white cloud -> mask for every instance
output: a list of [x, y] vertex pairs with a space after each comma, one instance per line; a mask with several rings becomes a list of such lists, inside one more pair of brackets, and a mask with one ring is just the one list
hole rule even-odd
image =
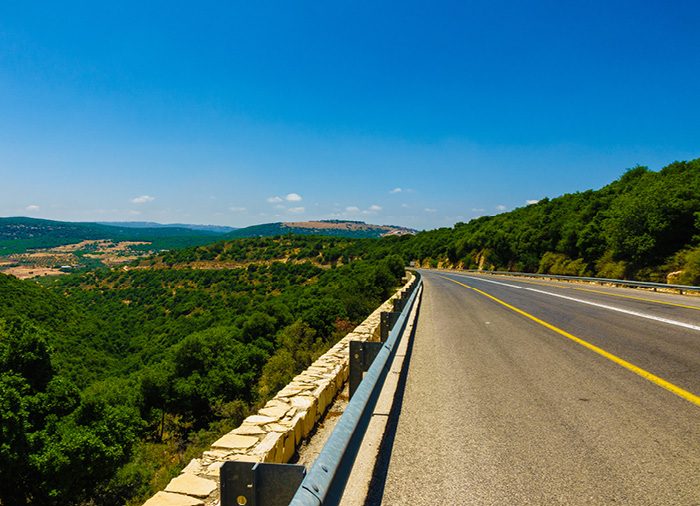
[[400, 205], [402, 206], [400, 207], [405, 208], [409, 208], [409, 205], [405, 203], [404, 203]]
[[471, 211], [474, 212], [483, 212], [486, 210], [483, 208], [472, 208]]
[[293, 208], [289, 208], [288, 211], [289, 213], [298, 214], [306, 212], [304, 207], [291, 207]]
[[229, 207], [229, 210], [233, 212], [244, 212], [248, 209], [246, 207], [236, 206], [231, 206], [233, 207]]
[[143, 204], [151, 202], [155, 200], [155, 197], [147, 195], [142, 195], [131, 199], [131, 202], [135, 204]]
[[287, 208], [285, 206], [281, 204], [278, 204], [273, 207], [276, 209], [283, 210]]
[[274, 196], [266, 199], [268, 203], [279, 203], [283, 201], [284, 200], [280, 197], [278, 196]]
[[298, 202], [303, 200], [302, 196], [296, 193], [290, 193], [286, 195], [285, 199], [290, 202]]
[[526, 204], [529, 205], [537, 204], [539, 201], [539, 199], [529, 199], [531, 200], [526, 200]]
[[345, 208], [345, 211], [349, 213], [355, 213], [360, 212], [360, 211], [359, 207], [355, 206], [349, 206]]
[[495, 207], [495, 209], [498, 211], [504, 211], [508, 208], [504, 205], [500, 204]]
[[401, 193], [403, 190], [402, 188], [398, 187], [395, 188], [389, 191], [390, 195], [391, 194]]
[[136, 216], [141, 215], [141, 211], [137, 210], [129, 210], [128, 213], [133, 216]]
[[437, 209], [431, 208], [425, 208], [424, 211], [429, 213], [433, 213], [437, 212]]
[[383, 208], [381, 206], [374, 204], [369, 207], [368, 211], [373, 212], [377, 212], [382, 211]]
[[25, 210], [31, 212], [35, 212], [40, 210], [40, 206], [33, 204], [26, 206]]

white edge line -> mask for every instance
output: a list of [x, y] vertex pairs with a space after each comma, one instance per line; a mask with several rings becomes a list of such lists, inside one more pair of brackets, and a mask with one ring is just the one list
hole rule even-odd
[[457, 276], [469, 279], [491, 283], [499, 285], [531, 291], [592, 306], [643, 318], [698, 331], [700, 331], [700, 326], [695, 325], [639, 312], [589, 301], [533, 288], [518, 286], [486, 279], [457, 274]]

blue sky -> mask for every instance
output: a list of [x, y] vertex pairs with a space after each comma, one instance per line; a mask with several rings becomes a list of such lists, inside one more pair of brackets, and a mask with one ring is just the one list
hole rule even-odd
[[79, 221], [136, 220], [244, 225], [274, 221], [343, 218], [431, 229], [525, 205], [527, 201], [603, 186], [637, 164], [657, 169], [673, 161], [700, 157], [700, 3], [688, 1], [542, 1], [386, 2], [377, 1], [297, 2], [0, 2], [0, 216], [23, 215]]

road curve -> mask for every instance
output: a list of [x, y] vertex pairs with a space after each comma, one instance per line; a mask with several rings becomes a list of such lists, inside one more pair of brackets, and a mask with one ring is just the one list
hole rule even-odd
[[465, 504], [581, 504], [700, 505], [700, 370], [700, 299], [630, 290], [433, 271], [423, 271], [425, 286], [400, 414], [389, 456], [384, 485], [371, 501], [389, 505], [418, 504], [458, 505]]

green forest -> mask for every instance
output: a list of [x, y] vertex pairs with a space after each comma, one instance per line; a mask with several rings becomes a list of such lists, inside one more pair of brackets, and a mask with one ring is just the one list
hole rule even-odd
[[591, 190], [549, 199], [499, 215], [480, 218], [448, 228], [421, 233], [402, 246], [401, 252], [405, 257], [418, 260], [425, 266], [445, 266], [597, 277], [634, 279], [687, 284], [700, 284], [700, 159], [687, 162], [675, 162], [657, 172], [641, 167], [630, 169], [619, 179], [599, 190]]
[[603, 188], [553, 198], [509, 212], [410, 236], [373, 239], [289, 235], [229, 240], [167, 251], [122, 268], [102, 269], [27, 282], [0, 274], [0, 505], [135, 505], [163, 486], [190, 460], [260, 405], [378, 306], [399, 284], [409, 261], [424, 267], [470, 268], [640, 279], [689, 284], [700, 284], [700, 160], [674, 163], [657, 172], [638, 166]]
[[13, 217], [11, 218], [0, 218], [0, 255], [8, 255], [14, 253], [24, 253], [32, 249], [53, 247], [76, 243], [86, 240], [106, 239], [116, 241], [146, 241], [151, 243], [147, 248], [155, 250], [185, 247], [210, 243], [222, 235], [215, 232], [177, 227], [139, 228], [93, 223], [84, 223], [64, 222], [24, 217]]
[[244, 268], [200, 270], [176, 268], [113, 270], [105, 269], [48, 280], [41, 285], [0, 275], [0, 503], [7, 505], [36, 504], [91, 504], [108, 505], [137, 504], [167, 483], [188, 460], [205, 449], [215, 438], [237, 426], [245, 415], [265, 401], [370, 313], [399, 286], [405, 264], [399, 256], [389, 256], [377, 261], [360, 259], [343, 266], [306, 262], [250, 264]]

